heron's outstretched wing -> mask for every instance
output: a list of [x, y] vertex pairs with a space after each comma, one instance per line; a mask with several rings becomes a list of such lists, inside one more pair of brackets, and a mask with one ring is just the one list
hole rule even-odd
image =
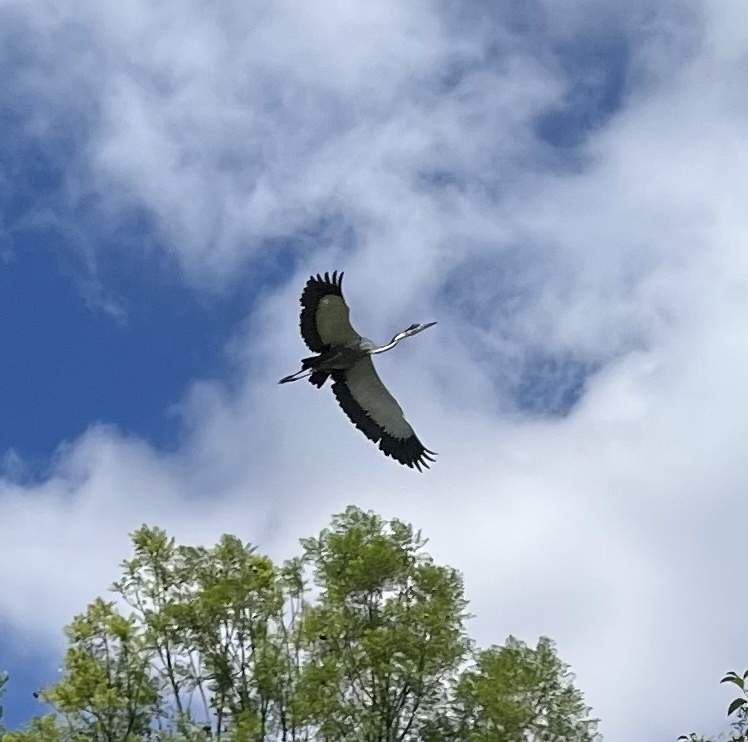
[[333, 346], [344, 345], [360, 338], [349, 322], [349, 309], [342, 295], [342, 272], [338, 275], [337, 270], [331, 276], [327, 273], [310, 277], [302, 293], [300, 323], [301, 334], [307, 346], [314, 352], [321, 353]]
[[401, 463], [410, 467], [414, 466], [421, 472], [421, 466], [429, 467], [428, 462], [436, 461], [432, 456], [433, 452], [424, 447], [407, 421], [400, 406], [387, 389], [376, 372], [371, 358], [367, 356], [346, 371], [333, 372], [333, 382], [332, 389], [342, 409], [355, 425], [360, 430], [371, 440], [378, 443], [380, 450]]

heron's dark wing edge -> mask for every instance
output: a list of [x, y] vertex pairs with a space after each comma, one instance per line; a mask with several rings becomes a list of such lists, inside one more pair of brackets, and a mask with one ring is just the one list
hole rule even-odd
[[351, 421], [366, 437], [378, 444], [379, 449], [386, 455], [406, 466], [422, 471], [422, 467], [429, 468], [429, 462], [433, 463], [436, 453], [426, 448], [411, 429], [411, 435], [405, 438], [399, 438], [392, 435], [381, 425], [376, 422], [357, 401], [346, 382], [346, 372], [338, 371], [332, 374], [333, 379], [332, 390], [340, 406]]
[[329, 272], [323, 275], [319, 274], [310, 277], [301, 295], [300, 302], [302, 307], [300, 317], [300, 328], [301, 334], [306, 344], [312, 352], [321, 353], [329, 347], [321, 340], [316, 323], [316, 313], [320, 302], [326, 295], [334, 295], [343, 298], [342, 287], [343, 272], [334, 271], [330, 277]]

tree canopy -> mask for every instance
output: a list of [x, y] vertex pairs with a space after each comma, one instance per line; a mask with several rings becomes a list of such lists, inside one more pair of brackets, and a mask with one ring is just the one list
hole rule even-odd
[[121, 578], [113, 584], [111, 600], [96, 599], [66, 627], [68, 643], [60, 679], [38, 694], [51, 711], [31, 720], [24, 729], [5, 734], [4, 742], [134, 742], [138, 740], [390, 742], [580, 742], [597, 739], [596, 722], [550, 639], [542, 637], [534, 647], [510, 636], [503, 644], [478, 650], [466, 632], [467, 608], [462, 577], [456, 569], [436, 564], [425, 550], [426, 540], [411, 525], [350, 507], [316, 537], [301, 540], [301, 553], [279, 565], [236, 537], [224, 535], [214, 547], [179, 545], [163, 530], [145, 525], [132, 534], [133, 556], [122, 563]]

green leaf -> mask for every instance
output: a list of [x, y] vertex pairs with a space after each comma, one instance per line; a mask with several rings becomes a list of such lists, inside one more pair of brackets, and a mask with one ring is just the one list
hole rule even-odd
[[748, 699], [744, 698], [737, 698], [732, 701], [728, 708], [727, 713], [728, 716], [732, 715], [736, 710], [748, 703]]
[[729, 673], [719, 682], [721, 683], [730, 682], [736, 685], [742, 689], [744, 688], [744, 679], [739, 676], [735, 673]]

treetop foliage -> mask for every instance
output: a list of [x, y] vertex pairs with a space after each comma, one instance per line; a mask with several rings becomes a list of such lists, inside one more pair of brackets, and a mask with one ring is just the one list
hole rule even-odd
[[279, 565], [236, 537], [225, 535], [211, 548], [178, 544], [163, 530], [145, 525], [132, 534], [133, 555], [122, 563], [121, 577], [112, 586], [112, 600], [96, 599], [66, 629], [68, 644], [61, 678], [38, 694], [51, 711], [30, 721], [24, 729], [4, 734], [4, 742], [134, 742], [138, 740], [386, 742], [585, 742], [597, 739], [596, 723], [550, 639], [541, 638], [534, 648], [510, 636], [504, 644], [477, 650], [466, 631], [467, 607], [461, 573], [436, 563], [425, 550], [426, 540], [408, 524], [350, 507], [317, 536], [301, 540], [301, 553]]

